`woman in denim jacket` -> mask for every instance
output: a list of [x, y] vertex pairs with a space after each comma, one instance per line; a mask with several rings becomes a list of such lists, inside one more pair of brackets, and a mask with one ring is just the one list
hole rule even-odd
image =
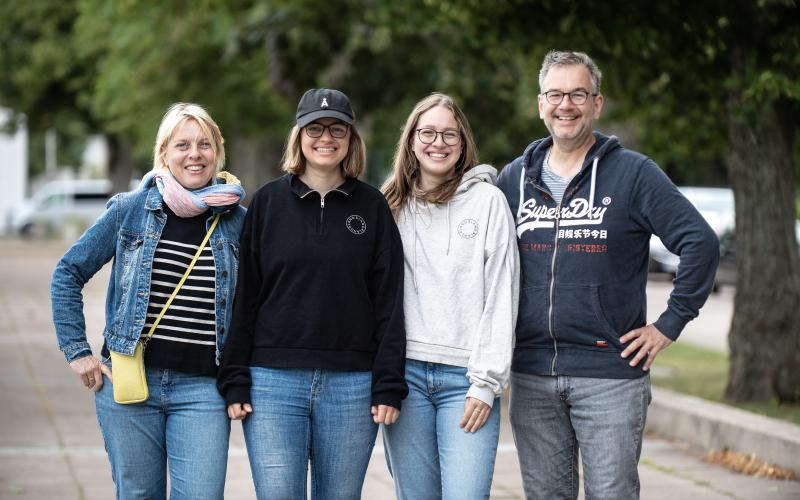
[[[154, 167], [136, 191], [116, 195], [110, 200], [106, 211], [61, 258], [52, 276], [51, 291], [53, 317], [59, 345], [70, 365], [85, 386], [94, 392], [98, 420], [109, 457], [118, 498], [165, 498], [169, 463], [171, 499], [223, 498], [230, 425], [224, 400], [215, 389], [215, 378], [230, 317], [238, 265], [238, 242], [245, 211], [239, 204], [245, 193], [234, 176], [222, 171], [225, 155], [220, 129], [203, 108], [195, 104], [173, 104], [161, 122], [154, 150]], [[111, 351], [132, 355], [139, 339], [146, 335], [195, 254], [216, 214], [222, 215], [198, 261], [146, 345], [145, 362], [150, 399], [138, 404], [119, 405], [113, 401]], [[106, 298], [103, 361], [93, 355], [86, 336], [81, 292], [86, 282], [113, 257], [113, 265]]]

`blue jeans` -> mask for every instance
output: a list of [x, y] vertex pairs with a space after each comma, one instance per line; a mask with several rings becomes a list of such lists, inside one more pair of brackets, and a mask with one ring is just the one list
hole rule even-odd
[[378, 428], [371, 416], [371, 372], [348, 372], [314, 369], [279, 369], [251, 367], [252, 386], [251, 391], [252, 413], [242, 422], [256, 493], [259, 499], [293, 499], [306, 498], [306, 482], [308, 465], [310, 460], [312, 499], [359, 499]]
[[97, 416], [109, 458], [118, 499], [165, 499], [167, 487], [166, 472], [169, 467], [170, 499], [223, 499], [226, 473], [230, 426], [224, 399], [217, 392], [215, 378], [189, 374], [166, 369], [146, 368], [149, 399], [140, 404], [121, 405], [114, 402], [112, 382], [105, 378], [103, 387], [95, 396]]
[[383, 429], [387, 463], [395, 482], [396, 495], [400, 499], [483, 499], [489, 497], [499, 436], [500, 401], [496, 398], [486, 424], [474, 433], [468, 433], [458, 426], [464, 414], [465, 398], [470, 385], [466, 375], [466, 368], [407, 359], [405, 372], [410, 394], [405, 401], [398, 422]]
[[521, 468], [526, 499], [577, 499], [579, 486], [578, 457], [579, 449], [583, 466], [585, 499], [639, 499], [640, 486], [637, 468], [642, 446], [642, 438], [648, 405], [651, 399], [649, 375], [635, 379], [611, 379], [532, 375], [512, 372], [510, 417]]

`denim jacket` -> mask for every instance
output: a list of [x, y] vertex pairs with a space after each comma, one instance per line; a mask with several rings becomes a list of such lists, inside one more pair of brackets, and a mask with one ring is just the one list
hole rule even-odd
[[[151, 266], [156, 248], [167, 219], [162, 207], [163, 199], [157, 188], [153, 185], [130, 192], [118, 194], [110, 199], [105, 212], [64, 255], [55, 267], [51, 283], [51, 298], [53, 319], [59, 345], [68, 362], [92, 353], [87, 341], [82, 296], [82, 289], [89, 279], [109, 261], [114, 258], [106, 297], [104, 339], [110, 351], [132, 355], [145, 323], [150, 290]], [[244, 219], [245, 208], [237, 206], [223, 212], [217, 227], [209, 238], [216, 269], [216, 363], [220, 362], [230, 319], [238, 267], [239, 237]], [[213, 217], [209, 216], [205, 227], [210, 227]]]

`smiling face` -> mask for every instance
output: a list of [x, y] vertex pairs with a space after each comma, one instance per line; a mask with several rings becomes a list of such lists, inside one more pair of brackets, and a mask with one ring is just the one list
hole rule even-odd
[[453, 172], [462, 152], [463, 140], [454, 145], [445, 144], [442, 132], [453, 131], [460, 132], [458, 124], [451, 110], [443, 106], [436, 106], [421, 114], [414, 129], [431, 129], [437, 132], [435, 139], [431, 144], [426, 144], [420, 140], [418, 132], [414, 131], [413, 136], [413, 151], [419, 163], [420, 171], [420, 187], [425, 190], [429, 190], [443, 183]]
[[[300, 131], [301, 139], [301, 149], [306, 162], [306, 167], [318, 170], [327, 171], [338, 168], [347, 155], [349, 148], [349, 144], [351, 132], [348, 127], [347, 134], [341, 138], [335, 138], [331, 136], [330, 129], [326, 128], [320, 137], [315, 138], [309, 137], [305, 129]], [[327, 126], [337, 123], [343, 123], [334, 118], [321, 118], [311, 123], [314, 124], [321, 124]]]
[[[542, 93], [538, 97], [538, 104], [539, 114], [556, 143], [580, 145], [592, 139], [593, 121], [599, 118], [603, 105], [603, 95], [592, 96], [593, 89], [590, 71], [582, 64], [580, 65], [554, 66], [548, 72], [543, 81]], [[582, 89], [590, 94], [586, 102], [576, 106], [566, 94], [559, 105], [550, 104], [543, 94], [552, 90], [557, 90], [567, 93]]]
[[175, 179], [185, 188], [192, 190], [207, 186], [216, 172], [215, 153], [210, 139], [204, 132], [196, 120], [188, 118], [184, 123], [177, 127], [167, 143], [164, 153], [164, 161]]

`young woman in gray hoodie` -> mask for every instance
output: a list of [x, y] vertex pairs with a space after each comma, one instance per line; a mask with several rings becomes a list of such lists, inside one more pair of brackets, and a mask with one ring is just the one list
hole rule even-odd
[[392, 175], [381, 188], [394, 214], [403, 242], [405, 263], [404, 306], [406, 333], [406, 380], [410, 389], [399, 422], [383, 430], [388, 462], [399, 499], [434, 498], [489, 498], [499, 433], [500, 411], [499, 397], [508, 382], [517, 313], [519, 260], [513, 219], [501, 191], [495, 187], [496, 170], [489, 165], [478, 165], [476, 148], [467, 119], [450, 97], [436, 92], [418, 102], [407, 119], [396, 150]]

